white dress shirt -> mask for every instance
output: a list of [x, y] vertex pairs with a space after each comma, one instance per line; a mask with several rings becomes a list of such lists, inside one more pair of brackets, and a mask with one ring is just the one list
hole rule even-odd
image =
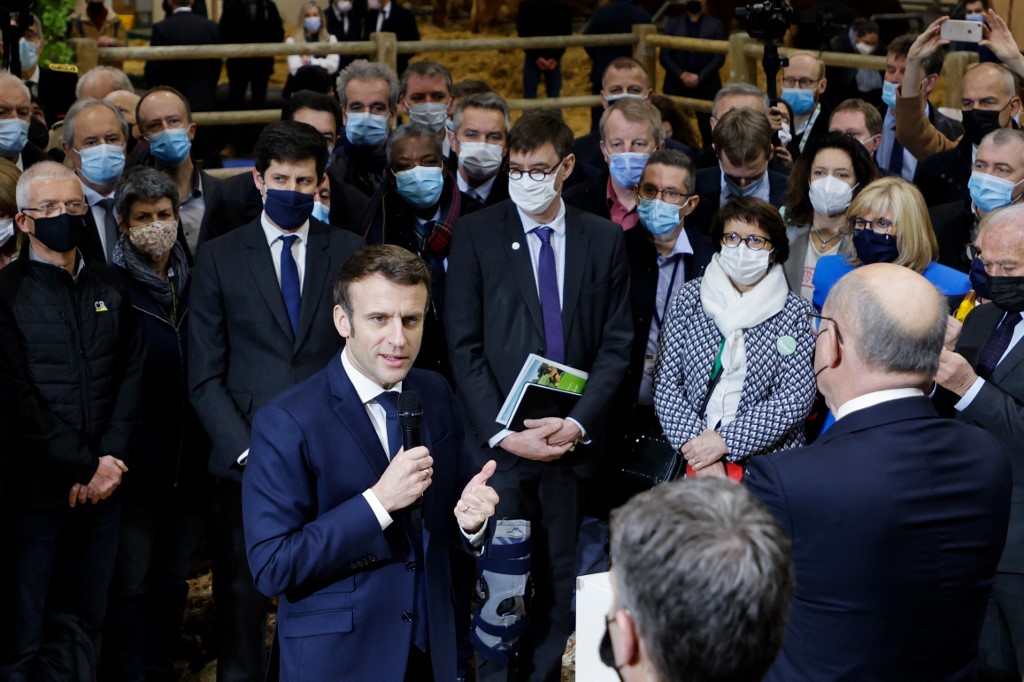
[[281, 284], [281, 267], [280, 262], [283, 246], [282, 237], [290, 234], [298, 236], [298, 240], [293, 244], [291, 250], [292, 256], [296, 263], [301, 294], [304, 281], [305, 260], [309, 229], [309, 221], [304, 222], [299, 228], [291, 232], [284, 232], [269, 222], [265, 210], [261, 215], [261, 225], [265, 234], [271, 253], [273, 265], [279, 288]]
[[871, 392], [852, 399], [840, 406], [835, 412], [836, 422], [852, 413], [861, 410], [886, 402], [911, 397], [924, 396], [924, 392], [917, 388], [897, 388]]
[[107, 195], [101, 194], [82, 182], [81, 184], [84, 192], [84, 197], [90, 208], [96, 227], [97, 232], [103, 249], [103, 253], [107, 253], [113, 246], [108, 249], [106, 229], [106, 210], [98, 203], [102, 200], [115, 197], [113, 191]]
[[497, 176], [493, 176], [476, 187], [470, 187], [467, 181], [463, 178], [462, 174], [457, 172], [456, 177], [458, 189], [464, 194], [466, 194], [482, 203], [486, 202], [492, 190]]

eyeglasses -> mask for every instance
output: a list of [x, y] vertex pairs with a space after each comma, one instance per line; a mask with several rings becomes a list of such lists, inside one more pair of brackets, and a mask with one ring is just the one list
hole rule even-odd
[[76, 216], [84, 215], [88, 209], [88, 205], [82, 201], [73, 200], [66, 202], [46, 202], [38, 207], [25, 207], [20, 210], [24, 213], [30, 211], [41, 213], [41, 217], [48, 218], [55, 217], [59, 215], [63, 212]]
[[866, 229], [870, 229], [877, 234], [889, 234], [894, 224], [892, 220], [885, 218], [878, 218], [874, 220], [867, 220], [859, 216], [856, 216], [851, 219], [851, 224], [856, 231], [861, 231]]
[[732, 232], [723, 234], [721, 241], [723, 245], [730, 247], [738, 247], [741, 242], [745, 244], [750, 250], [759, 251], [765, 249], [768, 245], [772, 243], [770, 239], [756, 235], [750, 235], [742, 238], [738, 233]]
[[662, 200], [669, 204], [680, 205], [686, 202], [692, 195], [670, 188], [660, 189], [654, 185], [645, 183], [638, 186], [637, 193], [640, 198], [650, 200], [654, 200], [660, 196]]
[[547, 171], [536, 169], [530, 170], [526, 170], [518, 168], [509, 168], [508, 173], [508, 177], [513, 180], [520, 180], [525, 174], [532, 180], [539, 182], [544, 180], [551, 175], [558, 172], [564, 160], [564, 157], [552, 170]]
[[820, 78], [815, 79], [805, 78], [801, 78], [797, 79], [792, 77], [783, 77], [782, 81], [783, 87], [790, 88], [798, 87], [801, 89], [807, 89], [821, 80]]
[[824, 330], [821, 329], [821, 322], [826, 321], [831, 322], [836, 334], [837, 339], [841, 345], [844, 343], [838, 324], [833, 318], [814, 313], [807, 313], [806, 316], [812, 334], [816, 339]]

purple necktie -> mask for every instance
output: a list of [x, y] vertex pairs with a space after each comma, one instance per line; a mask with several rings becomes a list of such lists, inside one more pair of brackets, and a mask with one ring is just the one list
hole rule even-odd
[[546, 347], [545, 358], [561, 363], [565, 361], [564, 336], [561, 314], [561, 306], [554, 252], [550, 242], [553, 229], [547, 226], [541, 226], [532, 231], [542, 240], [538, 264], [538, 284], [544, 327]]
[[1015, 328], [1022, 318], [1020, 313], [1013, 312], [1007, 314], [997, 327], [987, 342], [980, 351], [977, 363], [977, 374], [984, 379], [989, 379], [992, 373], [1009, 346]]

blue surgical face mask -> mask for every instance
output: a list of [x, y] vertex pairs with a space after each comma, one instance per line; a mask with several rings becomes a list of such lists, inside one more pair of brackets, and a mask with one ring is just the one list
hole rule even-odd
[[1018, 184], [989, 174], [977, 171], [973, 171], [968, 183], [968, 187], [972, 201], [979, 208], [987, 213], [1009, 205], [1013, 203], [1012, 194]]
[[661, 236], [671, 232], [681, 223], [680, 211], [683, 206], [669, 203], [659, 199], [647, 199], [640, 197], [637, 210], [640, 220], [646, 229], [654, 236]]
[[899, 87], [899, 84], [887, 81], [884, 81], [883, 84], [881, 98], [889, 109], [895, 109], [896, 103], [897, 91]]
[[767, 168], [764, 173], [754, 181], [749, 183], [745, 186], [741, 187], [734, 179], [727, 175], [723, 174], [726, 186], [728, 187], [730, 196], [735, 197], [753, 197], [768, 179]]
[[345, 128], [345, 134], [350, 143], [355, 146], [378, 147], [388, 138], [388, 117], [364, 112], [347, 113], [347, 122]]
[[303, 24], [306, 32], [311, 34], [319, 32], [322, 25], [321, 19], [318, 17], [305, 17], [303, 20]]
[[882, 263], [890, 263], [896, 260], [899, 254], [896, 239], [893, 235], [879, 234], [870, 229], [856, 230], [853, 236], [853, 243], [858, 257], [863, 264]]
[[815, 106], [814, 95], [814, 91], [796, 88], [783, 88], [781, 98], [785, 102], [789, 105], [792, 110], [794, 115], [804, 115], [810, 113]]
[[311, 217], [314, 207], [314, 195], [301, 192], [288, 190], [266, 189], [264, 208], [269, 218], [281, 229], [289, 231], [297, 229]]
[[313, 206], [312, 217], [324, 223], [329, 223], [329, 208], [319, 201], [315, 201]]
[[976, 295], [981, 298], [987, 299], [991, 298], [988, 287], [989, 279], [982, 260], [976, 257], [972, 260], [969, 276], [971, 286]]
[[22, 152], [28, 140], [29, 123], [19, 118], [6, 118], [0, 120], [0, 156], [7, 157], [13, 157]]
[[426, 126], [437, 132], [443, 131], [447, 118], [447, 105], [439, 103], [429, 102], [428, 103], [418, 104], [409, 107], [409, 118], [411, 122], [418, 123]]
[[188, 137], [188, 130], [184, 128], [171, 128], [163, 131], [149, 138], [150, 151], [155, 158], [167, 166], [176, 168], [182, 164], [189, 154], [191, 146], [191, 142]]
[[619, 185], [625, 188], [633, 188], [638, 184], [650, 154], [637, 152], [627, 152], [623, 153], [610, 153], [609, 171], [612, 177]]
[[103, 144], [75, 151], [81, 156], [81, 165], [80, 172], [84, 178], [98, 185], [104, 185], [112, 182], [118, 178], [124, 170], [125, 162], [124, 147], [111, 144]]
[[411, 169], [395, 173], [396, 188], [400, 196], [408, 203], [414, 207], [420, 209], [429, 208], [437, 203], [442, 191], [444, 182], [443, 169], [439, 167], [416, 166]]
[[19, 56], [22, 70], [27, 70], [37, 65], [38, 62], [37, 47], [34, 42], [21, 38], [19, 42]]

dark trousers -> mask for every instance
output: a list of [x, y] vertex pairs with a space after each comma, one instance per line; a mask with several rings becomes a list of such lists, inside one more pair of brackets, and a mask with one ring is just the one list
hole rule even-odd
[[976, 679], [980, 681], [1020, 681], [1024, 665], [1024, 574], [996, 572], [994, 582], [981, 632], [979, 652], [979, 666]]
[[121, 537], [118, 549], [114, 581], [111, 588], [104, 669], [112, 679], [144, 682], [147, 678], [167, 679], [172, 672], [188, 590], [187, 580], [203, 530], [203, 514], [201, 498], [197, 492], [177, 489], [170, 494], [154, 499], [125, 499], [121, 520]]
[[572, 602], [574, 594], [576, 546], [580, 515], [580, 480], [570, 468], [561, 464], [537, 462], [520, 458], [510, 469], [497, 471], [489, 482], [501, 498], [494, 519], [530, 519], [533, 544], [531, 559], [531, 572], [535, 591], [534, 598], [527, 610], [528, 625], [520, 640], [516, 661], [508, 671], [489, 662], [480, 669], [480, 681], [501, 680], [559, 681], [561, 677], [561, 662], [568, 638], [574, 629]]
[[241, 505], [241, 483], [220, 478], [215, 484], [214, 507], [211, 522], [213, 545], [213, 593], [217, 616], [218, 651], [217, 682], [258, 682], [264, 679], [267, 665], [266, 636], [267, 616], [270, 600], [257, 590], [246, 558]]
[[536, 59], [524, 58], [523, 77], [524, 83], [522, 96], [526, 99], [533, 99], [537, 97], [539, 83], [542, 77], [545, 84], [546, 96], [550, 98], [560, 97], [562, 85], [561, 59], [555, 69], [548, 71], [543, 71], [536, 65]]
[[48, 614], [58, 613], [72, 616], [91, 643], [94, 656], [98, 656], [101, 644], [101, 629], [107, 604], [107, 596], [114, 569], [121, 505], [120, 496], [116, 495], [98, 503], [51, 509], [33, 509], [21, 507], [6, 507], [0, 510], [0, 537], [5, 556], [0, 563], [0, 658], [0, 679], [7, 681], [39, 679], [37, 655], [43, 643], [44, 622]]
[[[273, 60], [258, 59], [229, 59], [226, 63], [228, 82], [228, 101], [230, 110], [261, 109], [265, 108], [268, 90], [268, 82], [273, 70]], [[243, 125], [241, 126], [228, 126], [225, 131], [228, 140], [240, 147], [239, 151], [250, 150], [262, 128], [262, 125]], [[251, 88], [251, 104], [246, 107], [245, 100], [246, 92]]]

